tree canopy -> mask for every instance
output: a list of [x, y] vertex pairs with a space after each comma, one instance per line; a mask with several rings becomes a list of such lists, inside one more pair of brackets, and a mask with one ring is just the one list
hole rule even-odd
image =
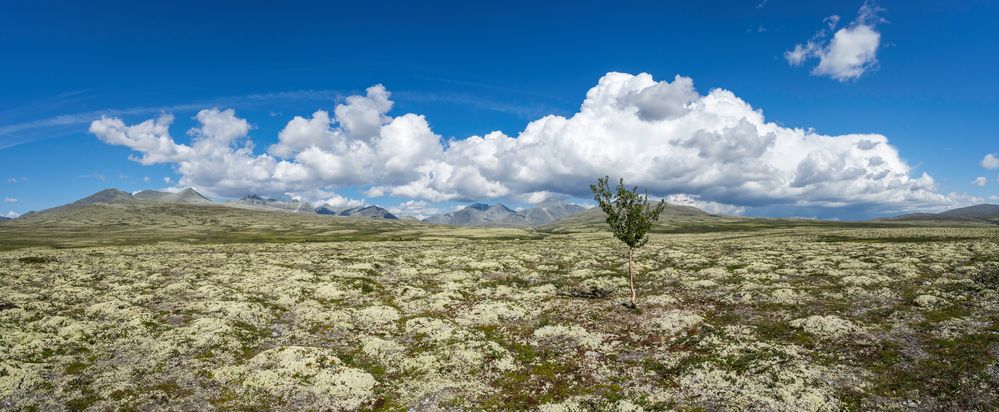
[[606, 220], [616, 237], [633, 249], [640, 247], [648, 241], [647, 233], [658, 219], [665, 207], [665, 201], [661, 200], [654, 207], [650, 206], [647, 194], [639, 194], [637, 186], [630, 190], [623, 184], [623, 178], [619, 180], [615, 193], [611, 191], [609, 185], [609, 177], [598, 178], [598, 183], [590, 186], [594, 194], [594, 198], [607, 216]]

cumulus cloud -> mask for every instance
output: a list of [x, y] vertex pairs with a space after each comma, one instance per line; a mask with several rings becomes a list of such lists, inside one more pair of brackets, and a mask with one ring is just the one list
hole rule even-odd
[[980, 164], [983, 168], [988, 169], [994, 169], [999, 168], [999, 158], [994, 154], [989, 153], [981, 160]]
[[12, 219], [16, 218], [20, 216], [21, 215], [13, 211], [9, 211], [5, 216]]
[[701, 200], [699, 196], [695, 195], [681, 194], [672, 194], [663, 199], [670, 204], [696, 207], [709, 213], [724, 215], [740, 215], [745, 212], [745, 208], [740, 206]]
[[549, 200], [558, 199], [564, 199], [568, 197], [564, 194], [556, 193], [548, 191], [537, 191], [523, 194], [518, 197], [519, 199], [535, 205]]
[[441, 210], [422, 200], [407, 200], [394, 207], [390, 207], [388, 210], [392, 213], [398, 216], [412, 216], [421, 219], [437, 214], [441, 213]]
[[10, 197], [4, 197], [3, 200], [4, 203], [14, 203], [18, 201], [16, 198]]
[[172, 117], [162, 116], [129, 127], [117, 118], [96, 119], [90, 129], [103, 141], [132, 148], [139, 154], [132, 159], [144, 164], [173, 163], [182, 186], [192, 186], [221, 196], [236, 197], [247, 193], [300, 194], [349, 186], [367, 187], [365, 197], [393, 196], [432, 202], [481, 200], [513, 196], [536, 202], [555, 196], [589, 197], [588, 185], [598, 176], [622, 177], [658, 196], [674, 194], [676, 199], [724, 213], [741, 213], [740, 208], [762, 206], [824, 207], [867, 206], [896, 210], [949, 204], [953, 198], [937, 193], [933, 179], [925, 173], [915, 176], [886, 137], [878, 134], [821, 135], [810, 129], [790, 128], [765, 120], [763, 113], [724, 88], [699, 94], [691, 78], [678, 76], [669, 81], [657, 81], [649, 74], [607, 73], [588, 92], [578, 112], [568, 117], [551, 115], [532, 121], [516, 137], [497, 132], [444, 141], [420, 114], [389, 115], [392, 95], [380, 85], [369, 88], [364, 96], [350, 96], [331, 113], [320, 110], [308, 117], [293, 117], [264, 154], [256, 154], [248, 136], [250, 125], [231, 110], [207, 109], [195, 116], [200, 125], [190, 131], [191, 145], [177, 144], [167, 133]]
[[785, 60], [792, 66], [800, 66], [810, 59], [817, 58], [819, 63], [811, 70], [811, 74], [817, 76], [826, 76], [841, 81], [847, 81], [856, 79], [877, 66], [877, 52], [880, 46], [881, 35], [876, 26], [885, 20], [877, 15], [883, 10], [872, 2], [865, 2], [860, 8], [856, 19], [847, 26], [835, 31], [830, 39], [828, 33], [838, 26], [841, 17], [835, 15], [828, 17], [824, 20], [826, 27], [817, 32], [810, 40], [803, 44], [796, 44], [794, 48], [784, 53]]
[[984, 176], [980, 176], [978, 177], [972, 181], [972, 184], [981, 187], [986, 185], [987, 181], [987, 180]]
[[169, 127], [174, 120], [173, 115], [163, 114], [157, 118], [148, 120], [128, 127], [121, 119], [104, 117], [100, 120], [92, 122], [89, 131], [107, 144], [126, 146], [142, 154], [141, 158], [133, 156], [129, 158], [145, 165], [179, 161], [190, 156], [192, 152], [191, 147], [176, 144], [169, 133]]
[[367, 203], [362, 199], [361, 200], [348, 198], [340, 195], [333, 194], [332, 197], [330, 197], [321, 203], [335, 209], [345, 209], [358, 207], [363, 206]]

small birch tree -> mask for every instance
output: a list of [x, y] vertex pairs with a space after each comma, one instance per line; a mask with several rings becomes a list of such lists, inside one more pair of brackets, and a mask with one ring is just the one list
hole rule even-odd
[[598, 178], [598, 183], [590, 186], [596, 201], [607, 216], [606, 221], [611, 228], [615, 237], [625, 243], [628, 247], [628, 259], [629, 283], [631, 290], [630, 309], [637, 308], [637, 295], [635, 285], [634, 260], [634, 251], [648, 242], [647, 232], [658, 219], [665, 207], [665, 201], [660, 201], [654, 207], [650, 207], [647, 194], [639, 194], [637, 186], [630, 190], [624, 186], [623, 178], [619, 180], [615, 193], [611, 192], [609, 185], [609, 177]]

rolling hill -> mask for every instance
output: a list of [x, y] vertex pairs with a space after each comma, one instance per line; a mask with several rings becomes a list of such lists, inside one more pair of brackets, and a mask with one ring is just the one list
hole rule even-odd
[[953, 209], [938, 213], [916, 213], [887, 218], [876, 219], [877, 221], [900, 222], [930, 222], [953, 223], [976, 224], [999, 224], [999, 205], [985, 204], [977, 205]]
[[[542, 230], [557, 232], [583, 232], [607, 230], [606, 215], [599, 207], [594, 207], [541, 226]], [[715, 223], [733, 220], [741, 221], [748, 218], [713, 215], [695, 207], [679, 205], [667, 204], [659, 220], [659, 226], [667, 226], [679, 224], [700, 223]]]
[[57, 211], [79, 208], [90, 205], [120, 205], [137, 203], [150, 204], [213, 204], [213, 202], [190, 187], [176, 193], [151, 190], [145, 190], [133, 194], [112, 188], [105, 189], [86, 197], [64, 205], [36, 212], [29, 212], [22, 216], [23, 218], [39, 214], [51, 213]]
[[205, 205], [156, 203], [133, 201], [120, 203], [96, 203], [68, 208], [57, 208], [24, 216], [15, 220], [5, 221], [0, 226], [0, 250], [34, 246], [65, 247], [81, 247], [166, 242], [200, 243], [323, 242], [366, 240], [470, 239], [476, 238], [491, 239], [530, 238], [538, 236], [530, 231], [514, 228], [473, 228], [442, 226], [396, 219], [374, 219], [355, 217], [338, 217], [234, 207], [216, 204]]
[[[515, 211], [503, 205], [473, 204], [460, 211], [444, 215], [451, 225], [434, 224], [439, 215], [420, 222], [410, 218], [399, 219], [381, 207], [371, 206], [336, 211], [324, 206], [310, 212], [290, 213], [304, 208], [304, 202], [296, 207], [267, 207], [281, 201], [270, 199], [249, 199], [248, 203], [213, 203], [193, 190], [174, 193], [143, 191], [134, 195], [115, 189], [107, 189], [69, 204], [37, 212], [30, 212], [0, 225], [0, 249], [33, 246], [73, 247], [124, 244], [142, 244], [170, 241], [191, 243], [270, 242], [297, 242], [359, 240], [394, 240], [472, 238], [504, 239], [515, 238], [530, 238], [577, 233], [586, 235], [609, 231], [603, 212], [596, 207], [572, 213], [581, 206], [550, 202], [531, 209]], [[995, 224], [994, 205], [958, 209], [938, 214], [909, 215], [895, 220], [868, 222], [840, 222], [803, 219], [759, 218], [714, 215], [690, 206], [668, 205], [652, 231], [660, 233], [690, 233], [819, 227], [851, 228], [894, 227], [900, 224], [937, 225]], [[542, 221], [564, 214], [569, 215], [533, 227], [527, 219]], [[283, 202], [287, 206], [299, 202]], [[337, 216], [323, 215], [324, 211]]]

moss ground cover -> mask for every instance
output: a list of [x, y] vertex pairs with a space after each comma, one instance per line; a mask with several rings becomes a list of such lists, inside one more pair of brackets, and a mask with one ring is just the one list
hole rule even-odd
[[404, 241], [186, 243], [180, 242], [71, 248], [13, 247], [0, 253], [0, 408], [27, 410], [206, 410], [633, 410], [999, 410], [999, 294], [990, 275], [999, 262], [999, 231], [989, 228], [899, 227], [891, 228], [811, 227], [656, 235], [635, 257], [640, 267], [638, 312], [620, 306], [628, 297], [626, 257], [617, 241], [600, 234], [534, 234], [516, 239], [410, 236]]

